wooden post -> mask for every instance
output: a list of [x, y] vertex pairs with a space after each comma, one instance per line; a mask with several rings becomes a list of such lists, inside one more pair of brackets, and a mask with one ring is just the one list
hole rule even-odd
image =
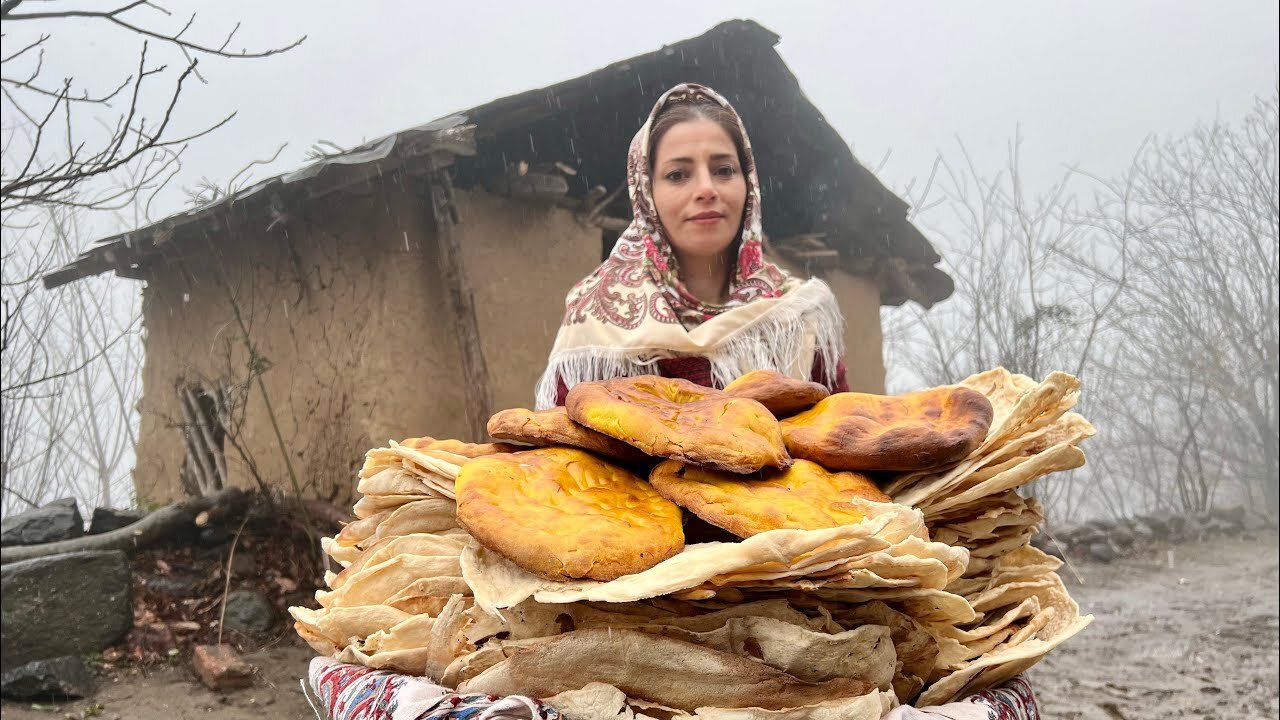
[[440, 255], [440, 275], [447, 289], [446, 302], [449, 311], [455, 322], [462, 360], [466, 423], [471, 437], [465, 439], [474, 442], [483, 442], [487, 436], [487, 421], [491, 414], [491, 395], [488, 372], [480, 337], [471, 283], [462, 258], [455, 227], [459, 219], [457, 209], [453, 202], [453, 191], [447, 169], [437, 169], [428, 176], [429, 197]]
[[184, 387], [179, 385], [177, 392], [185, 424], [183, 435], [192, 470], [202, 495], [207, 495], [217, 489], [218, 485], [215, 476], [216, 471], [204, 450], [204, 446], [195, 413], [200, 411], [198, 407], [193, 411], [188, 402], [188, 398]]

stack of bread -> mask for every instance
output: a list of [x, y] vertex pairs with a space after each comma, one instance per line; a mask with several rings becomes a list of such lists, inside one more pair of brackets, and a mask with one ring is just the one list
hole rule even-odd
[[542, 697], [570, 718], [841, 719], [878, 718], [897, 704], [940, 704], [988, 687], [1026, 668], [1086, 624], [1056, 574], [1057, 562], [1028, 545], [1043, 512], [1015, 489], [1048, 472], [1076, 467], [1084, 461], [1076, 446], [1093, 428], [1068, 410], [1079, 396], [1076, 379], [1057, 372], [1041, 383], [997, 369], [949, 386], [898, 396], [840, 393], [764, 371], [747, 374], [721, 391], [652, 376], [580, 384], [571, 390], [565, 407], [544, 411], [506, 410], [492, 417], [488, 432], [502, 443], [480, 445], [420, 438], [369, 451], [360, 475], [354, 521], [323, 546], [343, 570], [327, 574], [318, 609], [291, 608], [297, 630], [317, 651], [344, 661], [424, 676], [464, 691]]
[[982, 392], [993, 405], [993, 422], [983, 443], [961, 461], [930, 471], [900, 475], [886, 486], [895, 501], [921, 509], [934, 539], [971, 551], [967, 570], [946, 589], [965, 598], [976, 613], [972, 622], [931, 627], [939, 640], [948, 674], [933, 684], [919, 700], [924, 703], [940, 701], [993, 685], [1030, 667], [1056, 645], [1080, 631], [1092, 618], [1082, 617], [1056, 572], [1062, 562], [1029, 545], [1044, 516], [1038, 500], [1020, 494], [1017, 489], [1046, 474], [1082, 467], [1086, 458], [1077, 445], [1097, 431], [1082, 415], [1070, 411], [1079, 400], [1079, 380], [1067, 373], [1053, 372], [1042, 382], [998, 368], [966, 378], [960, 385]]

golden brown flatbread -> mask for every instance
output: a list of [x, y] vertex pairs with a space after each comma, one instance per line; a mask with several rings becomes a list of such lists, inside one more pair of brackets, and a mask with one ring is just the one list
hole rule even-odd
[[668, 459], [651, 470], [650, 482], [659, 493], [707, 522], [745, 538], [763, 532], [779, 529], [813, 530], [861, 522], [866, 517], [860, 506], [849, 502], [854, 497], [880, 502], [891, 502], [866, 475], [850, 472], [830, 472], [815, 463], [799, 459], [787, 470], [765, 470], [758, 476], [744, 476]]
[[557, 580], [589, 578], [604, 581], [643, 571], [678, 553], [684, 547], [680, 509], [634, 474], [579, 449], [556, 447], [478, 458], [464, 465], [457, 480], [458, 522], [481, 543], [528, 571]]
[[560, 445], [586, 449], [607, 458], [628, 464], [644, 464], [650, 462], [650, 458], [635, 447], [574, 422], [562, 405], [547, 410], [536, 411], [520, 408], [503, 410], [492, 416], [488, 422], [487, 431], [494, 438], [514, 441], [538, 447]]
[[501, 453], [515, 452], [525, 448], [508, 443], [470, 443], [454, 439], [447, 439], [443, 440], [436, 440], [419, 449], [446, 452], [468, 458], [474, 458]]
[[568, 414], [574, 421], [632, 445], [650, 455], [682, 460], [739, 473], [753, 473], [764, 467], [788, 467], [792, 461], [784, 446], [778, 420], [758, 401], [737, 397], [684, 380], [649, 375], [581, 383], [570, 390], [566, 399]]
[[894, 396], [859, 393], [838, 393], [823, 400], [811, 409], [783, 421], [782, 426], [789, 452], [795, 457], [811, 460], [832, 470], [913, 471], [939, 467], [965, 458], [984, 441], [992, 419], [991, 402], [979, 392], [961, 386], [948, 386]]
[[818, 402], [830, 395], [830, 391], [824, 386], [818, 383], [794, 379], [774, 370], [766, 370], [762, 369], [746, 373], [724, 387], [724, 391], [732, 395], [756, 400], [765, 406], [776, 417], [781, 419], [810, 408]]

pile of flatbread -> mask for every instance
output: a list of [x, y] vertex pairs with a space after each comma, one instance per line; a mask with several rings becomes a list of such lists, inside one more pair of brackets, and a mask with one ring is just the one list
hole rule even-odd
[[1094, 431], [1079, 415], [1067, 412], [1078, 397], [1078, 381], [1058, 372], [1041, 383], [999, 369], [971, 377], [962, 384], [987, 396], [995, 413], [985, 440], [960, 461], [928, 472], [881, 475], [892, 503], [850, 497], [861, 522], [818, 529], [774, 529], [733, 541], [693, 543], [646, 570], [608, 580], [554, 579], [527, 570], [474, 539], [457, 523], [454, 482], [467, 461], [513, 448], [421, 439], [370, 450], [360, 473], [356, 519], [322, 545], [342, 570], [325, 574], [328, 589], [317, 592], [318, 609], [291, 607], [296, 629], [318, 652], [348, 662], [427, 677], [461, 691], [542, 697], [572, 720], [698, 718], [705, 720], [854, 720], [879, 718], [898, 704], [935, 705], [963, 697], [1019, 673], [1087, 624], [1055, 573], [1059, 562], [1030, 547], [1029, 538], [1044, 515], [1035, 500], [1022, 497], [1015, 489], [1047, 473], [1077, 467], [1084, 459], [1075, 445]]
[[958, 464], [928, 473], [899, 476], [885, 488], [895, 501], [922, 510], [933, 539], [971, 551], [964, 576], [948, 584], [947, 591], [964, 597], [977, 614], [971, 622], [929, 624], [940, 644], [940, 669], [948, 673], [932, 684], [916, 702], [922, 704], [937, 703], [989, 687], [1027, 669], [1057, 645], [1083, 629], [1093, 616], [1081, 617], [1056, 571], [1062, 562], [1029, 545], [1045, 515], [1038, 500], [1020, 494], [1017, 489], [1046, 474], [1079, 468], [1086, 460], [1078, 445], [1097, 431], [1080, 415], [1071, 411], [1081, 395], [1078, 378], [1056, 371], [1041, 382], [999, 368], [969, 377], [961, 383], [988, 396], [995, 414], [985, 442]]

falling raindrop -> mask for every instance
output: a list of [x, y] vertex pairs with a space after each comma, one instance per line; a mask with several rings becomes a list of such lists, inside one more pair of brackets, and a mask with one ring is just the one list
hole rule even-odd
[[534, 144], [534, 140], [533, 135], [531, 132], [528, 137], [529, 137], [530, 149], [531, 153], [536, 154], [536, 150]]

